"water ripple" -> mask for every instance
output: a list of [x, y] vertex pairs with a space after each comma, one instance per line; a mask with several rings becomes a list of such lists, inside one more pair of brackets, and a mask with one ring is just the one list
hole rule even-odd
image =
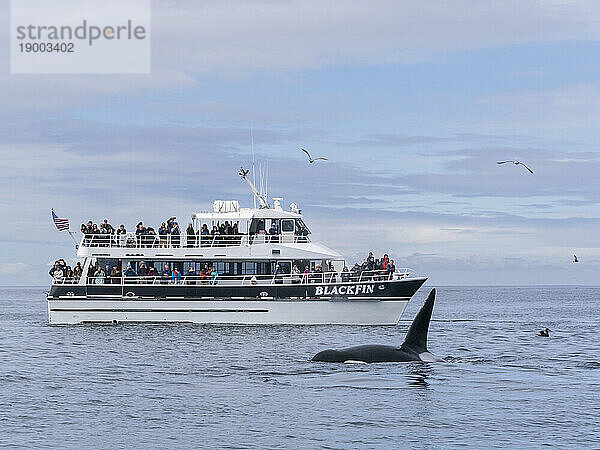
[[[28, 447], [107, 448], [203, 447], [220, 448], [343, 448], [532, 447], [548, 446], [582, 448], [596, 447], [600, 437], [596, 422], [600, 415], [599, 346], [595, 332], [600, 319], [599, 288], [501, 288], [440, 288], [429, 335], [431, 352], [443, 357], [443, 362], [432, 364], [316, 364], [309, 361], [318, 350], [369, 343], [399, 344], [426, 293], [421, 291], [409, 305], [404, 319], [397, 327], [212, 326], [208, 325], [143, 324], [48, 326], [42, 289], [0, 289], [0, 446]], [[552, 330], [550, 338], [537, 338], [537, 330], [547, 327]]]

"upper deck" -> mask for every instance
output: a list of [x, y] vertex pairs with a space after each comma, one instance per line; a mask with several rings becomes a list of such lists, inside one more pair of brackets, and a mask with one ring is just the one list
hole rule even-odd
[[95, 256], [112, 257], [138, 257], [216, 258], [235, 259], [241, 258], [258, 259], [281, 259], [285, 258], [306, 259], [339, 259], [341, 255], [325, 246], [312, 242], [309, 236], [311, 232], [303, 220], [301, 211], [295, 203], [290, 203], [290, 210], [284, 210], [281, 205], [283, 198], [273, 198], [273, 206], [268, 204], [264, 195], [256, 190], [254, 185], [247, 176], [247, 172], [241, 169], [240, 174], [248, 183], [260, 204], [259, 208], [240, 208], [238, 202], [233, 200], [216, 200], [213, 204], [213, 211], [198, 212], [191, 215], [191, 222], [188, 228], [172, 233], [170, 227], [168, 232], [145, 231], [127, 232], [112, 234], [83, 234], [77, 252], [79, 257]]
[[139, 235], [130, 232], [120, 235], [98, 234], [87, 234], [82, 236], [77, 252], [79, 257], [98, 256], [121, 258], [142, 256], [147, 258], [162, 257], [220, 259], [275, 259], [286, 258], [309, 259], [339, 259], [342, 255], [323, 245], [312, 242], [308, 236], [304, 236], [292, 234], [271, 234], [205, 235], [189, 235], [184, 233], [180, 235]]

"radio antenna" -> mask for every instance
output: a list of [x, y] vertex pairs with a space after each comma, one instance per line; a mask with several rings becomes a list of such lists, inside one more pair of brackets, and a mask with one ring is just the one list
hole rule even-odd
[[[251, 121], [250, 126], [251, 142], [252, 162], [252, 180], [254, 185], [256, 184], [255, 173], [255, 155], [254, 151], [253, 132], [253, 128], [252, 123]], [[256, 196], [253, 196], [253, 206], [256, 210]]]

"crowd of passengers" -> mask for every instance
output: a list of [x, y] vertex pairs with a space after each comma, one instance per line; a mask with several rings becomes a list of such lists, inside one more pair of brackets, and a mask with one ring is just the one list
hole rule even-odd
[[[136, 247], [181, 247], [181, 230], [174, 216], [165, 222], [156, 230], [152, 226], [145, 227], [142, 221], [138, 223], [135, 230], [135, 240], [124, 242], [126, 246]], [[241, 236], [237, 223], [230, 224], [228, 220], [221, 224], [215, 225], [210, 230], [207, 224], [203, 224], [199, 230], [194, 230], [193, 224], [189, 223], [185, 231], [186, 239], [186, 247], [195, 247], [197, 243], [204, 246], [215, 240], [220, 243], [225, 240], [219, 236]], [[116, 229], [105, 219], [99, 226], [91, 221], [81, 225], [80, 231], [88, 240], [90, 246], [108, 246], [114, 236], [126, 235], [127, 231], [123, 223]], [[272, 224], [268, 234], [273, 235], [279, 234], [278, 228]], [[235, 241], [235, 238], [227, 238], [228, 242]], [[264, 234], [265, 230], [260, 230], [259, 234]]]
[[[355, 263], [350, 271], [347, 266], [343, 267], [342, 271], [338, 273], [332, 264], [324, 271], [321, 265], [316, 265], [315, 269], [312, 273], [307, 265], [302, 272], [295, 264], [291, 269], [292, 282], [303, 283], [309, 283], [324, 282], [329, 283], [372, 280], [386, 280], [390, 279], [396, 270], [394, 262], [386, 253], [379, 259], [375, 259], [371, 251], [368, 256], [361, 264]], [[284, 276], [289, 275], [278, 263], [275, 268], [275, 283], [282, 283]]]
[[170, 283], [175, 284], [196, 284], [197, 281], [201, 284], [217, 284], [218, 272], [213, 265], [205, 264], [201, 270], [197, 271], [191, 266], [185, 274], [182, 274], [176, 266], [171, 269], [169, 263], [166, 263], [163, 270], [159, 271], [151, 264], [146, 265], [144, 261], [141, 261], [136, 272], [130, 263], [122, 273], [117, 266], [113, 265], [111, 269], [108, 263], [104, 268], [97, 262], [89, 267], [87, 276], [90, 283], [97, 284], [120, 284], [123, 277], [125, 283], [139, 283], [158, 282], [166, 284]]
[[77, 282], [83, 273], [83, 269], [79, 261], [73, 268], [67, 264], [65, 260], [61, 258], [61, 259], [55, 261], [52, 267], [49, 272], [49, 275], [57, 282]]
[[[191, 265], [186, 273], [182, 274], [177, 267], [171, 268], [167, 262], [162, 271], [158, 271], [151, 263], [147, 265], [144, 261], [140, 261], [137, 272], [129, 263], [123, 272], [114, 264], [111, 269], [108, 263], [102, 268], [98, 262], [88, 268], [87, 276], [90, 283], [99, 284], [121, 284], [121, 278], [125, 278], [125, 283], [132, 283], [139, 282], [143, 283], [159, 281], [163, 283], [181, 284], [179, 283], [194, 284], [198, 281], [202, 284], [217, 284], [219, 274], [215, 267], [207, 263], [198, 272]], [[396, 269], [394, 262], [386, 253], [379, 259], [375, 259], [371, 251], [362, 264], [355, 263], [350, 271], [346, 265], [339, 274], [331, 264], [324, 272], [321, 265], [316, 265], [315, 270], [311, 272], [308, 264], [302, 272], [295, 264], [292, 268], [291, 273], [286, 272], [284, 268], [276, 263], [274, 277], [276, 283], [283, 283], [284, 277], [291, 275], [292, 283], [311, 283], [324, 282], [328, 283], [373, 280], [382, 280], [391, 278]], [[73, 269], [62, 259], [58, 259], [48, 273], [57, 282], [77, 282], [81, 276], [83, 269], [79, 261]], [[252, 281], [256, 281], [255, 276]]]

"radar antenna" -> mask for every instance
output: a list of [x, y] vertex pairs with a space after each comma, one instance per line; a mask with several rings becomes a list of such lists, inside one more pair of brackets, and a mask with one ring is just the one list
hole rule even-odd
[[268, 209], [269, 205], [264, 197], [257, 189], [252, 181], [248, 177], [249, 170], [244, 170], [242, 165], [240, 168], [239, 175], [246, 181], [254, 195], [256, 199], [258, 199], [260, 206], [260, 208], [264, 209]]

